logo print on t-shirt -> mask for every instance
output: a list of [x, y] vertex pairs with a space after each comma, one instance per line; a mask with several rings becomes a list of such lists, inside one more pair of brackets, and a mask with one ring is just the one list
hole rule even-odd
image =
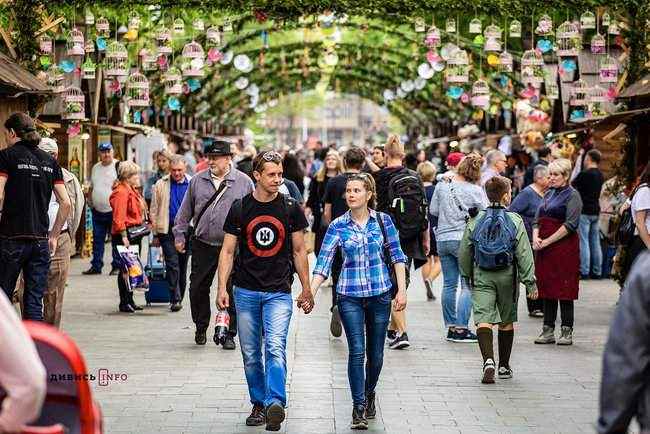
[[262, 257], [268, 257], [275, 256], [284, 244], [286, 234], [284, 225], [275, 217], [268, 215], [263, 215], [255, 218], [246, 226], [246, 236], [248, 248], [255, 256]]

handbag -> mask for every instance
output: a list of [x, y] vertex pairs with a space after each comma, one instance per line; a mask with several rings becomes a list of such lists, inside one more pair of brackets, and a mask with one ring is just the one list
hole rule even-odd
[[[616, 231], [616, 241], [618, 245], [625, 246], [629, 246], [633, 240], [636, 228], [633, 218], [631, 203], [630, 206], [624, 211], [620, 217]], [[639, 189], [648, 184], [641, 184], [635, 188], [630, 197], [630, 203]]]
[[127, 237], [130, 243], [136, 243], [140, 241], [144, 237], [150, 235], [150, 230], [149, 225], [143, 223], [143, 224], [132, 226], [126, 229], [127, 233]]
[[391, 283], [391, 299], [395, 299], [398, 289], [397, 278], [394, 264], [390, 260], [390, 249], [387, 235], [383, 221], [383, 217], [381, 213], [377, 213], [378, 217], [377, 220], [381, 230], [383, 238], [382, 250], [383, 256], [383, 260], [388, 269], [390, 279]]

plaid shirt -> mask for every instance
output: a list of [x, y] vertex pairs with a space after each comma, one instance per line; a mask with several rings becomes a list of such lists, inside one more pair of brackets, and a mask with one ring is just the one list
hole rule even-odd
[[387, 234], [391, 259], [392, 264], [400, 262], [406, 263], [407, 259], [401, 248], [397, 230], [389, 216], [370, 209], [370, 216], [364, 229], [352, 220], [350, 211], [333, 221], [329, 227], [323, 241], [314, 271], [313, 273], [326, 277], [330, 274], [332, 262], [337, 248], [340, 247], [343, 253], [343, 266], [336, 291], [340, 294], [355, 297], [369, 297], [379, 295], [387, 291], [391, 287], [390, 276], [383, 259], [383, 237], [377, 218], [381, 216]]

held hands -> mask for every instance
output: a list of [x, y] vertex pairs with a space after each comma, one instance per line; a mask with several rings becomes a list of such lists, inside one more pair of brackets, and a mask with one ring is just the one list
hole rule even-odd
[[393, 306], [396, 312], [397, 311], [401, 311], [405, 309], [407, 304], [407, 299], [405, 290], [398, 290], [398, 291], [393, 302]]
[[221, 288], [218, 292], [216, 301], [218, 309], [225, 309], [229, 307], [229, 296], [226, 290], [221, 290]]
[[305, 314], [309, 314], [312, 310], [315, 304], [313, 294], [309, 288], [304, 289], [296, 300], [297, 307], [302, 309]]
[[533, 250], [540, 250], [544, 248], [545, 247], [544, 242], [539, 236], [533, 236]]
[[532, 300], [536, 300], [539, 298], [539, 294], [538, 289], [536, 289], [532, 292], [527, 294], [527, 298], [528, 298]]

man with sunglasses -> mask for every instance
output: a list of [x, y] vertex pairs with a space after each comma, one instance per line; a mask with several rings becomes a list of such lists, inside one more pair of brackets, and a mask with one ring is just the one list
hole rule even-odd
[[[308, 314], [313, 306], [313, 297], [310, 288], [307, 255], [304, 243], [304, 230], [309, 226], [301, 208], [295, 200], [278, 192], [283, 179], [282, 156], [276, 152], [270, 151], [257, 155], [253, 163], [256, 186], [254, 192], [235, 202], [229, 212], [224, 225], [225, 236], [219, 260], [217, 303], [220, 309], [229, 308], [235, 302], [238, 318], [238, 332], [250, 398], [254, 408], [246, 421], [247, 426], [265, 425], [268, 431], [279, 431], [285, 416], [284, 409], [286, 405], [286, 346], [289, 324], [293, 310], [291, 292], [294, 270], [298, 274], [303, 290], [296, 303]], [[232, 270], [234, 301], [227, 291], [227, 282]], [[266, 354], [262, 358], [262, 340]], [[235, 250], [238, 257], [234, 260]]]

